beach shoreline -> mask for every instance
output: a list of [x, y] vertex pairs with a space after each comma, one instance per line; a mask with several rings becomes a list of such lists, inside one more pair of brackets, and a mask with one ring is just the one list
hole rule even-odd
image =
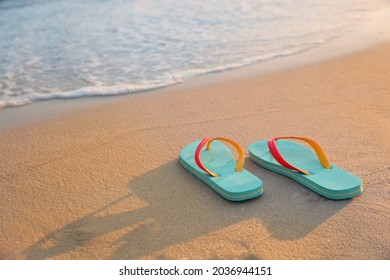
[[132, 93], [109, 96], [95, 96], [44, 100], [20, 106], [0, 109], [0, 131], [5, 129], [46, 119], [72, 112], [86, 109], [91, 106], [99, 106], [105, 103], [132, 96], [142, 94], [158, 94], [178, 88], [187, 88], [197, 86], [207, 85], [264, 74], [275, 72], [279, 72], [323, 62], [365, 51], [390, 41], [390, 28], [387, 23], [390, 12], [390, 5], [387, 5], [375, 11], [371, 12], [369, 19], [364, 25], [357, 27], [349, 34], [335, 39], [309, 50], [297, 54], [284, 56], [237, 68], [191, 78], [180, 83], [156, 89]]

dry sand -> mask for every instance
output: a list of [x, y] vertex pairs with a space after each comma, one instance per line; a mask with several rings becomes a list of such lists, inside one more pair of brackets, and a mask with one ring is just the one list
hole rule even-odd
[[[260, 74], [204, 84], [194, 82], [157, 91], [108, 99], [90, 99], [88, 105], [69, 108], [83, 100], [53, 101], [0, 111], [0, 208], [0, 258], [5, 259], [390, 259], [390, 64], [390, 45], [386, 44], [366, 51], [299, 68]], [[258, 167], [249, 160], [247, 147], [251, 142], [282, 135], [310, 136], [322, 145], [332, 162], [361, 177], [364, 183], [364, 193], [350, 200], [334, 201], [323, 198], [290, 179]], [[225, 200], [181, 167], [178, 160], [179, 151], [188, 143], [206, 136], [231, 137], [242, 145], [246, 154], [245, 167], [264, 181], [264, 195], [246, 202], [234, 203]], [[50, 106], [64, 103], [60, 112]]]

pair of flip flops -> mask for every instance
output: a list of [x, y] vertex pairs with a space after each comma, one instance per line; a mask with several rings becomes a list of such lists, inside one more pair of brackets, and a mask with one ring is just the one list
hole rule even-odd
[[[356, 176], [331, 163], [321, 147], [314, 141], [309, 138], [291, 136], [287, 137], [278, 137], [269, 141], [265, 140], [249, 144], [249, 155], [251, 160], [262, 167], [287, 176], [313, 191], [327, 198], [336, 200], [354, 197], [362, 192], [362, 180]], [[241, 201], [257, 197], [263, 193], [262, 180], [251, 173], [244, 168], [244, 154], [240, 145], [230, 139], [219, 137], [217, 138], [207, 138], [191, 143], [182, 149], [180, 155], [180, 161], [184, 168], [201, 180], [226, 199], [234, 201]], [[229, 143], [237, 150], [238, 158], [234, 158], [229, 148], [223, 142]], [[296, 142], [296, 140], [304, 141], [311, 146], [313, 150]]]

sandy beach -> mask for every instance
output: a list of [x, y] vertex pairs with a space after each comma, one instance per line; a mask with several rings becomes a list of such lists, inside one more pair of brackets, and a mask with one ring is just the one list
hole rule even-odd
[[[210, 75], [205, 83], [194, 81], [152, 92], [109, 98], [41, 102], [24, 107], [0, 110], [0, 217], [0, 259], [390, 259], [390, 112], [390, 44], [383, 44], [374, 48], [313, 64], [287, 69], [220, 79]], [[333, 163], [361, 177], [364, 185], [364, 192], [353, 199], [334, 201], [322, 197], [290, 179], [257, 166], [248, 157], [248, 144], [282, 135], [308, 136], [320, 143]], [[264, 181], [264, 194], [253, 200], [237, 203], [227, 201], [181, 167], [178, 160], [180, 149], [201, 137], [226, 136], [240, 143], [246, 154], [245, 167]], [[53, 102], [64, 104], [52, 109]]]

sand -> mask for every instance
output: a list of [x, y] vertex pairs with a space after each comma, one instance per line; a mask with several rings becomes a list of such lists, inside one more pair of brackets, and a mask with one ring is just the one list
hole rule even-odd
[[[211, 75], [206, 83], [195, 81], [157, 91], [112, 98], [42, 102], [24, 107], [0, 111], [0, 217], [0, 258], [5, 259], [390, 259], [390, 110], [390, 44], [384, 44], [371, 49], [309, 65], [265, 73], [254, 73], [224, 80]], [[321, 144], [333, 163], [361, 177], [364, 183], [364, 192], [352, 200], [333, 201], [322, 197], [290, 179], [259, 167], [249, 160], [247, 147], [252, 142], [282, 135], [295, 135], [311, 137]], [[245, 167], [264, 181], [264, 192], [261, 197], [245, 202], [236, 203], [225, 200], [181, 167], [178, 158], [181, 148], [197, 139], [217, 136], [229, 137], [241, 144], [246, 154]]]

